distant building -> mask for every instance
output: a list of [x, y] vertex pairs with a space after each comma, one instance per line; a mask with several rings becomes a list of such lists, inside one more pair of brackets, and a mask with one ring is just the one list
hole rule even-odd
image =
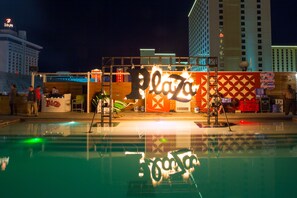
[[[150, 64], [154, 65], [154, 64], [158, 65], [159, 64], [168, 65], [172, 65], [176, 64], [176, 58], [175, 60], [176, 54], [174, 53], [157, 53], [156, 54], [155, 49], [140, 49], [141, 63], [144, 64]], [[144, 57], [156, 57], [149, 59]], [[162, 57], [161, 60], [157, 57]]]
[[[189, 21], [189, 56], [211, 56], [218, 57], [219, 61], [219, 70], [224, 71], [237, 71], [242, 70], [239, 66], [241, 62], [246, 61], [250, 64], [247, 69], [249, 71], [272, 71], [271, 48], [271, 30], [270, 7], [270, 0], [195, 0], [195, 1], [188, 15]], [[197, 67], [196, 70], [206, 70], [202, 67]]]
[[297, 46], [279, 46], [275, 45], [273, 46], [272, 47], [272, 55], [273, 71], [278, 72], [296, 72], [297, 70]]
[[4, 25], [4, 29], [0, 29], [0, 71], [10, 73], [22, 74], [27, 75], [30, 73], [30, 69], [37, 70], [38, 66], [39, 53], [42, 47], [31, 42], [27, 41], [26, 31], [21, 31], [17, 32], [13, 30], [13, 25], [10, 19], [6, 19]]

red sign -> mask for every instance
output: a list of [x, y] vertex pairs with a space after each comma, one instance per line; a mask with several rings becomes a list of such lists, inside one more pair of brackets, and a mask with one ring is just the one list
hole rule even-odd
[[101, 72], [102, 74], [101, 70], [97, 69], [93, 69], [95, 70], [91, 70], [91, 78], [94, 78], [95, 80], [95, 82], [101, 82]]
[[117, 68], [116, 73], [116, 82], [123, 82], [123, 68]]
[[10, 18], [6, 18], [5, 20], [4, 27], [11, 28], [13, 28], [12, 20]]
[[52, 100], [46, 100], [46, 107], [53, 106], [53, 107], [57, 107], [57, 108], [61, 106], [60, 102]]

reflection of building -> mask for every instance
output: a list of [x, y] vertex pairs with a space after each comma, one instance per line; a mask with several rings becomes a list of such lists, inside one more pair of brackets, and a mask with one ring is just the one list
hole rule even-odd
[[[189, 18], [189, 56], [212, 56], [219, 57], [219, 70], [223, 71], [236, 71], [241, 70], [238, 65], [243, 61], [248, 61], [249, 63], [248, 71], [272, 71], [271, 60], [271, 33], [270, 10], [270, 1], [227, 0], [229, 1], [196, 0], [188, 16]], [[199, 70], [204, 69], [200, 67]]]
[[297, 46], [272, 46], [272, 57], [273, 71], [280, 72], [287, 72], [296, 71], [297, 63]]
[[29, 74], [31, 68], [37, 69], [38, 65], [39, 52], [43, 48], [40, 46], [35, 44], [28, 41], [27, 40], [25, 31], [19, 31], [18, 33], [9, 28], [0, 30], [0, 71], [4, 72], [22, 74]]

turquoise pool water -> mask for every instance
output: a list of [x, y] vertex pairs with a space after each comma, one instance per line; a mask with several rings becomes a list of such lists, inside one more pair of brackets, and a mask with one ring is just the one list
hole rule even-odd
[[24, 122], [0, 128], [0, 161], [1, 165], [0, 178], [1, 197], [15, 198], [20, 197], [74, 197], [201, 197], [224, 197], [228, 198], [247, 197], [296, 197], [297, 191], [296, 185], [297, 171], [297, 132], [296, 123], [292, 121], [257, 122], [253, 121], [236, 123], [231, 132], [226, 128], [203, 129], [188, 121], [175, 124], [171, 123], [163, 123], [164, 129], [160, 126], [149, 128], [153, 124], [148, 122], [146, 128], [140, 128], [146, 124], [119, 123], [115, 128], [104, 129], [95, 125], [90, 128], [92, 133], [88, 133], [90, 127], [89, 123], [80, 122], [30, 123]]

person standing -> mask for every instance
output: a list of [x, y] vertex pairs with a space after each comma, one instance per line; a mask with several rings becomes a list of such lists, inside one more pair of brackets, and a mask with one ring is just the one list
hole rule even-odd
[[288, 86], [284, 93], [283, 92], [284, 97], [285, 113], [285, 115], [288, 115], [290, 111], [291, 111], [293, 115], [296, 115], [296, 94], [295, 90], [290, 86], [292, 85], [288, 85]]
[[36, 98], [37, 104], [37, 108], [39, 112], [41, 109], [41, 91], [40, 93], [41, 87], [39, 86], [37, 86], [34, 91], [35, 91]]
[[35, 114], [33, 115], [38, 116], [37, 101], [36, 95], [34, 90], [33, 86], [30, 86], [28, 91], [27, 98], [27, 111], [29, 116]]
[[15, 84], [12, 84], [10, 89], [9, 96], [10, 113], [10, 115], [17, 115], [17, 107], [16, 103], [17, 93], [17, 89]]
[[59, 97], [59, 90], [55, 87], [53, 87], [51, 93], [51, 97]]

